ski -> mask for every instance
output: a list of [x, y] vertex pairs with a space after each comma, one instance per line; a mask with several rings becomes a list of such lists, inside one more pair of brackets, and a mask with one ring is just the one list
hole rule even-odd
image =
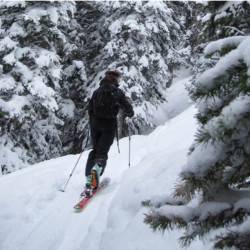
[[93, 194], [91, 197], [84, 197], [74, 206], [75, 212], [81, 212], [94, 197], [98, 193], [106, 187], [107, 187], [110, 182], [111, 179], [109, 178], [104, 178], [100, 183], [99, 187], [98, 188]]

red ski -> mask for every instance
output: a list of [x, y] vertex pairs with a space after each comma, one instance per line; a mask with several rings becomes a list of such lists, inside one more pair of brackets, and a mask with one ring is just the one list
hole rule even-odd
[[110, 182], [110, 178], [104, 178], [101, 182], [98, 188], [93, 194], [91, 197], [84, 197], [74, 206], [75, 212], [81, 212], [93, 198], [93, 197], [103, 189], [108, 186], [108, 185]]

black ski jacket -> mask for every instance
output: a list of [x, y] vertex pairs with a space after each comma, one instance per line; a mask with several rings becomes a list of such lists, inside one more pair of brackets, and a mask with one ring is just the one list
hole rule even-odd
[[[111, 81], [110, 79], [106, 79], [104, 78], [100, 83], [100, 87], [115, 88], [116, 90], [115, 92], [117, 96], [116, 99], [118, 100], [119, 106], [124, 112], [125, 116], [132, 117], [134, 114], [133, 108], [131, 104], [129, 99], [119, 87], [117, 81]], [[88, 110], [90, 121], [90, 125], [96, 127], [100, 128], [104, 130], [108, 130], [115, 129], [117, 125], [117, 121], [116, 118], [98, 118], [94, 116], [93, 107], [93, 97], [95, 93], [96, 92], [94, 92], [91, 98], [88, 106]]]

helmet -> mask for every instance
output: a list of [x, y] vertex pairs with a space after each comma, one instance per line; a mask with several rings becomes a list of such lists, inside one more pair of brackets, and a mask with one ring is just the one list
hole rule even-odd
[[117, 70], [109, 70], [105, 72], [105, 76], [112, 76], [116, 78], [120, 78], [121, 76], [121, 72]]

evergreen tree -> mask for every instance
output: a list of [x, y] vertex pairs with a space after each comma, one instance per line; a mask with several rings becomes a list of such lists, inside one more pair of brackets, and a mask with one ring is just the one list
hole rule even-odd
[[[65, 126], [66, 117], [72, 119], [74, 115], [75, 105], [70, 96], [71, 90], [66, 95], [64, 89], [77, 85], [75, 81], [69, 86], [70, 81], [69, 67], [72, 67], [71, 73], [76, 72], [83, 81], [85, 80], [83, 61], [77, 61], [73, 55], [77, 53], [75, 46], [72, 42], [74, 36], [72, 33], [75, 27], [72, 19], [75, 9], [74, 4], [69, 2], [62, 3], [56, 2], [2, 2], [0, 9], [1, 20], [0, 63], [0, 68], [1, 72], [0, 83], [1, 136], [0, 139], [1, 150], [0, 162], [2, 173], [7, 173], [24, 166], [27, 162], [31, 163], [42, 160], [61, 155], [63, 153], [62, 132], [61, 127]], [[67, 78], [63, 72], [67, 72]], [[69, 35], [66, 32], [72, 31]]]
[[[166, 90], [171, 84], [173, 77], [173, 69], [186, 64], [186, 60], [189, 56], [189, 50], [184, 50], [185, 45], [184, 32], [185, 17], [182, 10], [186, 7], [181, 3], [158, 1], [131, 1], [127, 2], [121, 1], [114, 2], [110, 1], [104, 2], [82, 2], [78, 3], [79, 11], [79, 20], [85, 28], [85, 33], [90, 34], [86, 40], [87, 70], [89, 77], [89, 83], [90, 91], [97, 87], [100, 79], [106, 70], [116, 68], [120, 70], [123, 74], [121, 83], [121, 87], [132, 100], [135, 107], [136, 115], [133, 121], [134, 126], [133, 130], [138, 133], [142, 133], [155, 126], [154, 117], [158, 107], [161, 103], [166, 102]], [[93, 17], [97, 17], [96, 22], [93, 22]]]
[[249, 183], [250, 172], [249, 168], [250, 150], [250, 92], [249, 68], [250, 36], [236, 36], [219, 40], [208, 45], [204, 51], [207, 56], [215, 55], [219, 57], [221, 53], [225, 54], [213, 67], [201, 74], [190, 90], [191, 97], [196, 102], [198, 110], [197, 118], [199, 123], [199, 127], [195, 142], [191, 147], [187, 163], [180, 174], [181, 182], [176, 186], [174, 198], [166, 200], [159, 204], [151, 204], [154, 208], [151, 214], [147, 215], [145, 221], [155, 229], [170, 229], [174, 227], [186, 229], [180, 241], [186, 246], [197, 237], [203, 237], [212, 230], [221, 229], [215, 239], [215, 248], [222, 249], [228, 247], [235, 247], [239, 249], [249, 249], [249, 229], [250, 199]]
[[216, 40], [227, 37], [237, 35], [244, 35], [249, 34], [250, 30], [249, 24], [250, 20], [250, 9], [248, 1], [209, 1], [202, 10], [202, 13], [200, 17], [199, 22], [202, 27], [198, 35], [200, 41], [204, 42], [208, 42], [212, 40]]
[[[205, 3], [191, 3], [191, 11], [193, 19], [191, 19], [190, 26], [191, 34], [190, 38], [190, 42], [192, 49], [192, 53], [191, 62], [193, 66], [193, 73], [195, 77], [199, 72], [203, 72], [207, 69], [212, 66], [217, 62], [219, 58], [214, 55], [213, 57], [209, 58], [204, 57], [203, 50], [209, 42], [231, 36], [240, 35], [244, 35], [249, 34], [250, 30], [249, 25], [250, 19], [250, 4], [246, 1], [209, 1]], [[227, 51], [221, 51], [222, 54]]]

